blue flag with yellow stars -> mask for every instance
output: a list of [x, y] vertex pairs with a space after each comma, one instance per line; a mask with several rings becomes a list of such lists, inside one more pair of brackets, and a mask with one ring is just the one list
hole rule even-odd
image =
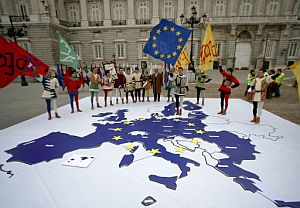
[[165, 62], [170, 64], [175, 65], [176, 62], [182, 50], [190, 35], [191, 30], [185, 28], [177, 25], [174, 23], [165, 19], [161, 19], [160, 23], [154, 27], [152, 29], [150, 33], [150, 37], [144, 48], [144, 53], [146, 53], [157, 59], [159, 59]]

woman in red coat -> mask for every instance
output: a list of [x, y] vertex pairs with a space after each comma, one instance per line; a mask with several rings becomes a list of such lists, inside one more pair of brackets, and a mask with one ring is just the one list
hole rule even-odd
[[82, 112], [79, 107], [78, 95], [79, 93], [78, 89], [80, 88], [83, 81], [83, 80], [77, 77], [77, 74], [75, 70], [74, 69], [71, 73], [71, 76], [66, 76], [64, 80], [66, 86], [68, 90], [69, 98], [70, 96], [71, 113], [74, 113], [74, 104], [73, 106], [74, 98], [75, 98], [76, 105], [77, 109], [77, 112]]
[[[218, 114], [226, 115], [227, 110], [229, 101], [229, 98], [231, 93], [231, 89], [234, 88], [238, 87], [240, 84], [238, 80], [235, 76], [232, 75], [233, 70], [232, 68], [228, 68], [226, 72], [224, 69], [223, 71], [222, 66], [219, 65], [219, 70], [222, 76], [223, 76], [223, 80], [221, 85], [218, 90], [219, 92], [220, 90], [221, 106], [221, 110]], [[224, 106], [224, 99], [225, 101], [225, 109]]]

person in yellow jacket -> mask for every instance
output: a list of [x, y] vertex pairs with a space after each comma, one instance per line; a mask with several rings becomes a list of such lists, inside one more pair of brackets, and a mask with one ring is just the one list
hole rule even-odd
[[247, 78], [247, 85], [244, 95], [247, 96], [248, 89], [250, 88], [252, 84], [254, 79], [255, 79], [255, 71], [253, 68], [248, 75]]
[[275, 80], [274, 83], [273, 90], [275, 94], [274, 98], [275, 97], [280, 97], [281, 93], [280, 95], [280, 87], [285, 76], [285, 75], [282, 70], [283, 69], [278, 69], [277, 72], [279, 75]]

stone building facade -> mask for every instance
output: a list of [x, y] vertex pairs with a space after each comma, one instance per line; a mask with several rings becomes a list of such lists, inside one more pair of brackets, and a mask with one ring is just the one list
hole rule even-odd
[[[146, 61], [150, 67], [161, 66], [162, 62], [143, 53], [143, 48], [149, 36], [151, 28], [159, 22], [160, 18], [167, 18], [177, 24], [181, 24], [180, 14], [190, 18], [192, 5], [196, 7], [198, 18], [207, 13], [212, 26], [220, 57], [227, 66], [254, 68], [261, 67], [264, 59], [270, 68], [285, 66], [300, 59], [300, 0], [1, 0], [0, 11], [1, 35], [5, 36], [10, 25], [9, 15], [18, 16], [11, 18], [15, 27], [20, 27], [23, 23], [27, 24], [26, 35], [17, 39], [19, 44], [50, 65], [58, 64], [59, 54], [59, 47], [56, 31], [60, 31], [65, 37], [76, 49], [83, 63], [90, 64], [98, 64], [104, 61], [116, 60], [117, 64], [124, 65], [140, 65], [141, 61]], [[205, 30], [204, 22], [195, 25], [194, 31], [193, 48], [194, 60], [198, 66], [201, 43]], [[188, 52], [190, 52], [191, 38], [187, 43]], [[183, 26], [190, 28], [189, 24]]]

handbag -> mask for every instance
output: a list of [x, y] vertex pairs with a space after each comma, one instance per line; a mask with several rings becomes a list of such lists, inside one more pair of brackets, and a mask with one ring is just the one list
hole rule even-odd
[[50, 91], [48, 91], [44, 90], [41, 97], [44, 99], [50, 99], [51, 97]]

